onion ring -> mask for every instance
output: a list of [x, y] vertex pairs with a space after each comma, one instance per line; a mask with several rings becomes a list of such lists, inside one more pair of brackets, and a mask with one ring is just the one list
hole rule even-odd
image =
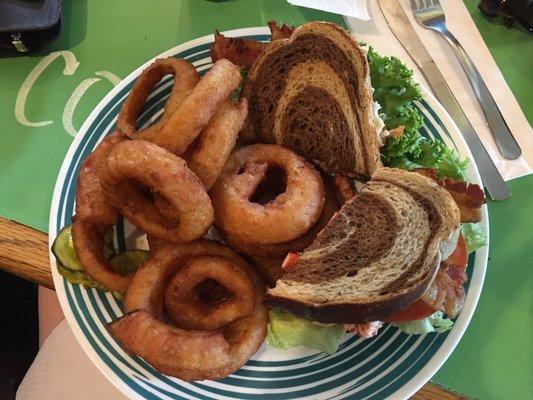
[[[124, 216], [140, 229], [149, 234], [170, 242], [186, 242], [201, 237], [213, 222], [214, 216], [211, 202], [199, 179], [188, 169], [184, 160], [152, 143], [145, 141], [138, 140], [118, 143], [108, 156], [100, 177], [103, 189], [109, 202], [119, 209]], [[172, 209], [174, 218], [168, 218], [168, 212], [163, 215], [161, 210], [152, 201], [132, 180], [139, 182], [157, 193], [159, 199], [163, 199]]]
[[103, 140], [88, 156], [81, 164], [78, 180], [76, 194], [76, 214], [79, 219], [97, 224], [110, 225], [114, 224], [119, 216], [118, 212], [106, 199], [102, 190], [99, 177], [104, 164], [105, 160], [112, 149], [116, 144], [124, 140], [124, 136], [118, 131], [115, 131], [103, 139]]
[[339, 210], [340, 206], [328, 184], [325, 191], [325, 200], [321, 215], [318, 220], [306, 233], [299, 237], [290, 241], [280, 243], [268, 244], [247, 243], [237, 239], [232, 236], [228, 235], [219, 228], [217, 230], [226, 243], [231, 247], [239, 252], [257, 258], [272, 259], [279, 259], [279, 266], [281, 266], [281, 262], [289, 252], [295, 252], [302, 251], [310, 245], [317, 235], [325, 226], [329, 221], [335, 212]]
[[125, 313], [139, 309], [144, 309], [159, 319], [163, 319], [163, 298], [166, 285], [169, 280], [186, 262], [195, 257], [206, 256], [223, 257], [238, 265], [253, 275], [255, 271], [249, 266], [247, 262], [231, 249], [219, 243], [202, 239], [188, 243], [176, 244], [164, 244], [156, 250], [145, 264], [138, 269], [130, 285], [130, 290], [127, 291], [124, 303]]
[[[255, 144], [238, 149], [231, 154], [217, 182], [211, 191], [211, 196], [215, 212], [215, 224], [235, 239], [250, 243], [267, 244], [290, 241], [304, 234], [315, 224], [321, 214], [324, 202], [324, 184], [319, 174], [314, 167], [292, 151], [277, 145], [263, 144]], [[273, 166], [282, 168], [286, 174], [286, 190], [273, 200], [263, 205], [249, 201], [265, 177], [268, 168]]]
[[135, 138], [149, 140], [177, 155], [182, 155], [196, 138], [212, 117], [231, 93], [238, 86], [242, 79], [239, 68], [226, 59], [222, 59], [217, 61], [175, 111], [168, 118], [157, 134], [139, 132]]
[[72, 227], [72, 233], [74, 248], [78, 259], [83, 266], [84, 270], [93, 280], [101, 285], [108, 290], [113, 290], [125, 293], [134, 274], [122, 275], [118, 274], [108, 261], [103, 254], [105, 226], [85, 222], [78, 218], [74, 217]]
[[143, 358], [156, 369], [165, 374], [189, 381], [216, 378], [212, 373], [211, 369], [220, 370], [225, 370], [234, 363], [229, 344], [221, 333], [214, 331], [188, 331], [174, 327], [158, 320], [144, 310], [137, 310], [126, 314], [120, 318], [108, 324], [108, 328], [111, 333], [127, 351]]
[[239, 132], [243, 125], [247, 115], [247, 102], [244, 98], [242, 101], [236, 104], [228, 100], [223, 104], [200, 135], [194, 148], [185, 158], [190, 169], [199, 177], [208, 192], [216, 181], [226, 162], [234, 146]]
[[[263, 295], [257, 297], [254, 310], [248, 317], [236, 321], [228, 325], [224, 333], [224, 337], [230, 346], [230, 352], [232, 356], [232, 363], [231, 365], [216, 372], [216, 379], [227, 376], [234, 372], [243, 366], [252, 355], [257, 351], [264, 341], [266, 336], [268, 319], [268, 313], [266, 307], [262, 305]], [[254, 283], [257, 289], [264, 290], [264, 285], [258, 276]]]
[[[235, 320], [248, 316], [253, 311], [255, 295], [254, 288], [247, 273], [235, 263], [222, 257], [205, 256], [192, 259], [172, 277], [165, 291], [164, 302], [168, 317], [176, 326], [186, 329], [215, 330]], [[230, 291], [230, 297], [212, 306], [205, 303], [194, 289], [199, 284], [206, 279], [213, 279]]]
[[[162, 127], [167, 121], [172, 113], [176, 110], [183, 100], [193, 89], [200, 79], [195, 67], [183, 59], [168, 58], [158, 59], [141, 72], [120, 111], [117, 121], [117, 128], [131, 138], [137, 138], [137, 134], [143, 133], [143, 139], [151, 138], [157, 135]], [[174, 81], [170, 96], [165, 105], [164, 112], [160, 120], [139, 132], [137, 130], [137, 119], [140, 114], [148, 96], [156, 84], [167, 74], [174, 75]]]
[[[264, 341], [268, 319], [266, 308], [262, 304], [264, 293], [264, 286], [259, 276], [243, 259], [230, 249], [218, 243], [206, 240], [199, 240], [186, 244], [167, 244], [156, 251], [137, 271], [126, 294], [125, 311], [129, 313], [108, 325], [108, 329], [127, 351], [140, 356], [157, 369], [166, 374], [186, 380], [217, 379], [227, 376], [242, 366]], [[225, 257], [245, 270], [254, 287], [256, 295], [253, 312], [249, 316], [235, 321], [226, 326], [224, 333], [205, 331], [188, 331], [177, 328], [162, 322], [162, 308], [165, 285], [169, 278], [189, 260], [202, 255], [209, 255]]]
[[149, 247], [150, 252], [154, 253], [158, 249], [162, 247], [164, 245], [169, 243], [165, 241], [156, 237], [149, 235], [147, 235], [147, 240]]

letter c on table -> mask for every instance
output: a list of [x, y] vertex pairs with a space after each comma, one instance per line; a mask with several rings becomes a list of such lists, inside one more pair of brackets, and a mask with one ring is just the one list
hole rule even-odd
[[23, 83], [17, 95], [15, 106], [15, 116], [18, 122], [26, 126], [33, 127], [37, 127], [49, 125], [53, 123], [53, 121], [46, 121], [32, 122], [27, 119], [25, 115], [25, 104], [30, 90], [38, 78], [43, 72], [56, 58], [61, 57], [65, 60], [65, 67], [63, 71], [63, 75], [72, 75], [76, 70], [79, 65], [79, 63], [73, 53], [69, 51], [59, 51], [57, 52], [53, 52], [43, 58], [32, 70]]

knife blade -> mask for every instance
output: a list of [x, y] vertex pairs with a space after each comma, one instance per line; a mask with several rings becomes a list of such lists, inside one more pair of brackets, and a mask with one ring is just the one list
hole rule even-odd
[[483, 184], [492, 199], [498, 201], [504, 200], [510, 196], [511, 192], [494, 164], [482, 143], [446, 82], [440, 71], [412, 26], [404, 10], [397, 0], [378, 0], [378, 3], [390, 29], [420, 69], [437, 98], [452, 118], [463, 135], [477, 165]]

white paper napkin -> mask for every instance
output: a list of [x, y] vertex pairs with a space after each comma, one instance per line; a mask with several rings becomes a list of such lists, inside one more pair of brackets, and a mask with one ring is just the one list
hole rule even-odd
[[[507, 180], [533, 173], [533, 131], [497, 66], [463, 2], [459, 0], [440, 0], [446, 15], [446, 22], [449, 29], [460, 41], [483, 77], [515, 138], [522, 149], [522, 157], [516, 160], [507, 160], [502, 157], [493, 140], [482, 111], [466, 76], [451, 49], [438, 34], [422, 27], [413, 20], [409, 0], [400, 0], [413, 25], [462, 107], [503, 177]], [[345, 18], [348, 26], [358, 40], [367, 42], [382, 54], [397, 56], [414, 70], [416, 79], [425, 83], [423, 76], [409, 56], [392, 33], [376, 1], [370, 1], [370, 21], [363, 21], [349, 17]]]
[[321, 10], [364, 20], [369, 20], [370, 18], [367, 8], [366, 0], [288, 0], [289, 3], [294, 5]]
[[119, 392], [95, 366], [85, 354], [75, 338], [66, 321], [64, 319], [53, 331], [43, 344], [37, 356], [18, 389], [16, 399], [21, 400], [103, 400], [122, 400], [127, 398]]

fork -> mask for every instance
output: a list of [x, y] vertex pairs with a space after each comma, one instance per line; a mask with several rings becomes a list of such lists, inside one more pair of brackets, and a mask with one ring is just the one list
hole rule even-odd
[[510, 159], [517, 159], [521, 154], [521, 150], [509, 129], [500, 112], [490, 92], [471, 59], [455, 36], [448, 30], [445, 24], [445, 15], [441, 6], [439, 0], [411, 0], [411, 6], [414, 16], [418, 23], [426, 28], [436, 31], [444, 37], [452, 49], [462, 66], [469, 79], [470, 83], [483, 111], [492, 135], [503, 157]]

